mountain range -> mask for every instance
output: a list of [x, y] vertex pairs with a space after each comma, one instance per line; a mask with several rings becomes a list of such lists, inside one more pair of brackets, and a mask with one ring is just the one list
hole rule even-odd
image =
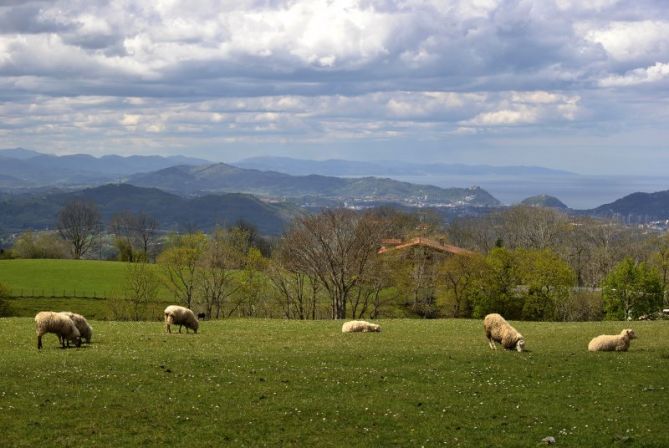
[[0, 186], [8, 189], [13, 185], [21, 188], [60, 185], [98, 185], [137, 173], [154, 171], [176, 165], [198, 165], [212, 163], [206, 160], [179, 156], [166, 157], [158, 156], [127, 156], [109, 155], [98, 157], [82, 154], [57, 156], [45, 154], [21, 148], [13, 148], [0, 150]]

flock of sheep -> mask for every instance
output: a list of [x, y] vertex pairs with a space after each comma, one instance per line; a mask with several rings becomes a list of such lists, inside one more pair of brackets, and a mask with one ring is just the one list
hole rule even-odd
[[[84, 317], [76, 313], [44, 311], [38, 313], [35, 317], [38, 350], [42, 348], [42, 336], [47, 333], [53, 333], [58, 336], [60, 344], [64, 348], [72, 342], [79, 348], [82, 341], [91, 342], [93, 330]], [[499, 314], [493, 313], [484, 317], [484, 331], [490, 347], [496, 351], [496, 343], [501, 344], [504, 348], [521, 352], [525, 349], [525, 338]], [[178, 305], [170, 305], [164, 309], [165, 330], [171, 334], [171, 325], [178, 325], [180, 334], [183, 326], [197, 334], [199, 322], [192, 310]], [[628, 351], [630, 340], [637, 337], [632, 329], [624, 329], [619, 335], [601, 335], [592, 339], [588, 346], [588, 351]], [[341, 333], [376, 332], [381, 332], [381, 325], [359, 320], [344, 322]]]
[[[493, 313], [484, 317], [484, 331], [491, 349], [496, 350], [496, 343], [501, 344], [504, 348], [521, 352], [525, 350], [525, 340], [522, 334], [512, 326], [499, 314]], [[630, 340], [636, 338], [636, 335], [632, 329], [624, 329], [619, 335], [601, 335], [596, 337], [591, 340], [588, 346], [588, 350], [592, 352], [599, 351], [627, 351], [630, 344]], [[347, 322], [342, 325], [342, 333], [367, 332], [381, 332], [381, 327], [377, 324], [357, 320]]]

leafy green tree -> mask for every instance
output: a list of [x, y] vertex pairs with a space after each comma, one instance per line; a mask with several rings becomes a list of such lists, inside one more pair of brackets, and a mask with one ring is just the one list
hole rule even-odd
[[636, 262], [627, 256], [622, 262], [618, 263], [606, 278], [603, 287], [603, 292], [606, 314], [608, 319], [628, 320], [637, 318], [642, 315], [655, 312], [662, 306], [663, 294], [662, 281], [659, 273], [644, 262]]
[[480, 282], [480, 288], [475, 298], [473, 317], [480, 318], [489, 313], [497, 312], [508, 318], [513, 319], [521, 317], [523, 305], [518, 296], [518, 285], [522, 285], [514, 251], [503, 248], [495, 248], [485, 257], [485, 265]]
[[176, 297], [181, 301], [182, 305], [191, 308], [194, 302], [196, 291], [199, 273], [201, 266], [200, 260], [207, 247], [207, 236], [200, 232], [181, 235], [173, 235], [169, 238], [168, 247], [158, 258], [158, 263], [163, 266], [164, 271], [168, 280], [168, 285], [174, 292]]
[[483, 284], [483, 280], [487, 267], [484, 256], [477, 254], [466, 256], [458, 255], [447, 257], [442, 263], [439, 270], [439, 286], [447, 293], [447, 307], [445, 315], [455, 317], [471, 317], [474, 310], [474, 306], [478, 299], [482, 297]]
[[550, 249], [536, 250], [519, 249], [514, 253], [518, 266], [518, 272], [522, 287], [519, 287], [523, 301], [522, 318], [526, 320], [554, 320], [557, 316], [556, 312], [562, 304], [566, 303], [569, 297], [571, 289], [576, 283], [576, 275], [571, 267], [554, 252]]

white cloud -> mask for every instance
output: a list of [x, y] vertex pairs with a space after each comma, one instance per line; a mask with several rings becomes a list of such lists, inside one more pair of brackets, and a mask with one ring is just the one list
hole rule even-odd
[[598, 84], [603, 87], [626, 87], [656, 82], [669, 78], [669, 63], [662, 63], [658, 62], [652, 66], [644, 68], [638, 68], [627, 72], [623, 75], [611, 75], [604, 78], [599, 81]]
[[582, 34], [585, 40], [601, 45], [612, 58], [618, 61], [636, 60], [648, 57], [656, 57], [660, 55], [669, 55], [669, 21], [648, 20], [640, 21], [618, 21], [610, 22], [603, 27], [594, 27], [588, 23], [577, 24], [577, 28]]

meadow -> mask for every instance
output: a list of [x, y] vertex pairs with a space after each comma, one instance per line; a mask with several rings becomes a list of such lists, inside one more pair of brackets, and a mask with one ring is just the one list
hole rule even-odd
[[[528, 352], [490, 351], [479, 320], [382, 320], [382, 334], [341, 334], [341, 322], [240, 319], [201, 322], [199, 334], [165, 334], [160, 322], [91, 322], [95, 330], [92, 345], [61, 350], [54, 335], [46, 335], [44, 349], [37, 351], [32, 318], [0, 318], [0, 350], [3, 359], [0, 380], [0, 425], [3, 429], [3, 446], [19, 447], [40, 446], [277, 446], [361, 447], [366, 446], [537, 446], [545, 436], [553, 436], [560, 447], [609, 446], [642, 447], [669, 447], [666, 423], [669, 419], [669, 322], [513, 323], [526, 336]], [[616, 332], [629, 324], [639, 335], [627, 353], [588, 353], [585, 346], [593, 335]]]
[[[17, 259], [15, 260], [0, 260], [0, 282], [10, 287], [12, 298], [7, 300], [12, 316], [33, 316], [37, 311], [75, 309], [89, 318], [98, 319], [111, 319], [110, 307], [107, 299], [122, 296], [122, 288], [129, 264], [115, 261], [81, 260]], [[161, 310], [168, 304], [174, 302], [173, 294], [163, 283], [159, 290], [159, 303], [155, 306]], [[150, 265], [159, 275], [163, 275], [158, 265]]]

